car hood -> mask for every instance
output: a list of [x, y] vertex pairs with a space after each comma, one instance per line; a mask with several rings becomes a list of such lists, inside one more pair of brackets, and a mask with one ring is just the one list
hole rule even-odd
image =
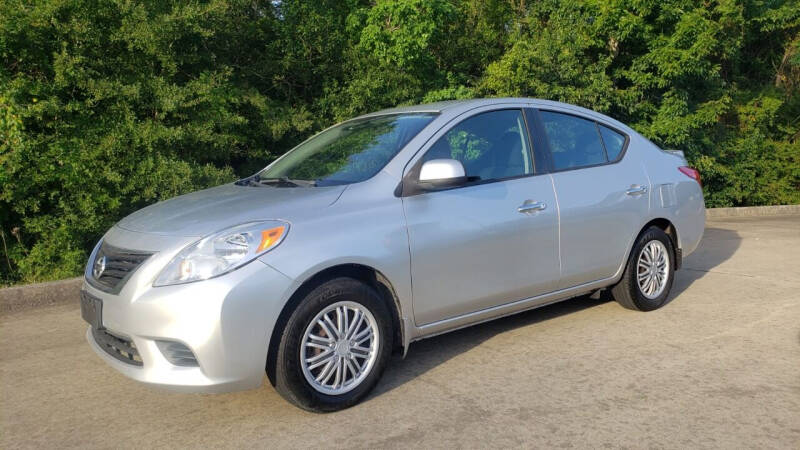
[[166, 200], [144, 208], [122, 219], [116, 226], [130, 231], [179, 236], [203, 236], [237, 224], [260, 220], [277, 219], [291, 221], [300, 215], [319, 212], [319, 209], [334, 204], [346, 186], [318, 187], [305, 187], [241, 186], [230, 184], [191, 193]]

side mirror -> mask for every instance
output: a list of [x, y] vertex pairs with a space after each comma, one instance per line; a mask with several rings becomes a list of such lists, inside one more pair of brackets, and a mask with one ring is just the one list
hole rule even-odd
[[433, 190], [453, 187], [464, 183], [468, 180], [462, 163], [454, 159], [436, 159], [425, 162], [420, 169], [419, 182], [419, 186], [424, 189]]

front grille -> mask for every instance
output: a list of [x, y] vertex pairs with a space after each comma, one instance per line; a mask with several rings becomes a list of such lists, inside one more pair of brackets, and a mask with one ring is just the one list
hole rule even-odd
[[101, 246], [91, 264], [90, 271], [89, 282], [95, 287], [105, 292], [116, 294], [121, 290], [125, 283], [135, 271], [152, 253], [121, 249], [109, 245], [104, 242]]
[[113, 334], [104, 329], [99, 330], [92, 327], [92, 334], [97, 344], [107, 353], [113, 357], [123, 362], [136, 366], [142, 366], [143, 362], [132, 340], [124, 337]]

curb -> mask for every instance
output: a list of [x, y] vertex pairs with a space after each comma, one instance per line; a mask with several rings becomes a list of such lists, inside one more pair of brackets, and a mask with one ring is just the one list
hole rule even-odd
[[[76, 277], [71, 279], [3, 288], [0, 288], [0, 316], [47, 306], [68, 304], [73, 303], [77, 305], [80, 291], [83, 281], [83, 277]], [[753, 217], [800, 214], [800, 205], [779, 205], [773, 206], [722, 208], [706, 209], [706, 219], [717, 219], [737, 217]]]
[[736, 217], [749, 217], [768, 216], [783, 215], [800, 214], [800, 205], [777, 205], [773, 206], [741, 207], [719, 208], [706, 209], [706, 218], [710, 219]]
[[0, 289], [0, 316], [42, 307], [73, 303], [78, 305], [79, 294], [83, 281], [83, 277], [71, 278], [71, 279], [24, 285]]

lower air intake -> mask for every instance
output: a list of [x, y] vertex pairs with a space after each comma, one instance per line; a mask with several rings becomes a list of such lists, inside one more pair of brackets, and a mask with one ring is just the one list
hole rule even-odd
[[142, 366], [143, 362], [135, 345], [130, 339], [113, 334], [104, 329], [99, 330], [92, 327], [92, 334], [97, 344], [107, 353], [118, 360], [136, 366]]

